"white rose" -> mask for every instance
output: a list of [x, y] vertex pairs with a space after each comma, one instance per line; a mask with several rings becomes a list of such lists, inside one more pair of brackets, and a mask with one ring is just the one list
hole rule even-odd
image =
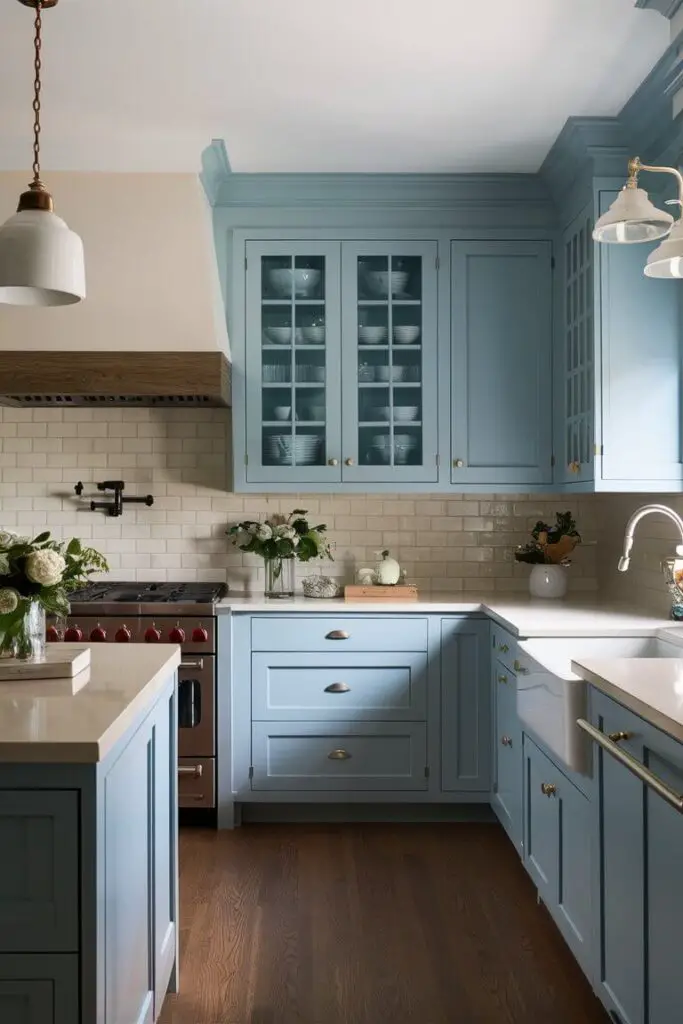
[[64, 558], [58, 552], [48, 549], [43, 549], [30, 553], [26, 559], [25, 569], [27, 577], [33, 582], [45, 586], [53, 586], [61, 581], [66, 565]]
[[0, 591], [0, 615], [5, 615], [14, 612], [18, 606], [19, 600], [19, 595], [17, 591], [12, 588], [2, 588]]
[[273, 538], [273, 531], [270, 525], [266, 523], [259, 525], [256, 534], [257, 538], [262, 541], [267, 541]]
[[11, 531], [0, 530], [0, 548], [7, 548], [12, 546], [19, 539], [17, 534]]
[[255, 535], [259, 532], [260, 527], [258, 523], [252, 523], [248, 528], [247, 532], [251, 535]]
[[282, 538], [293, 541], [297, 536], [296, 532], [293, 527], [289, 526], [285, 524], [277, 528], [278, 535]]

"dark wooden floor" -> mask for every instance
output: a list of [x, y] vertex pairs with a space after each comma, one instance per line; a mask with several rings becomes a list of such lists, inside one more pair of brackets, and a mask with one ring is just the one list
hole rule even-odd
[[181, 995], [167, 998], [160, 1024], [605, 1024], [608, 1020], [543, 907], [537, 905], [535, 891], [503, 832], [495, 825], [445, 824], [441, 825], [247, 826], [235, 832], [185, 831], [181, 836]]

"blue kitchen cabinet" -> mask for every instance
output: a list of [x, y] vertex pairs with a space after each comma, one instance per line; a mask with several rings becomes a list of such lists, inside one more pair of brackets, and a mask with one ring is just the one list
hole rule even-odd
[[[595, 966], [597, 991], [603, 1002], [621, 1024], [668, 1024], [680, 1018], [680, 924], [683, 919], [683, 895], [680, 884], [680, 866], [683, 861], [683, 816], [667, 803], [656, 791], [626, 769], [608, 751], [595, 744], [599, 799], [596, 818], [600, 902], [599, 909], [599, 955]], [[677, 794], [683, 794], [683, 746], [604, 695], [592, 690], [591, 695], [591, 723], [645, 767], [648, 776], [658, 778]]]
[[489, 792], [491, 783], [491, 731], [490, 692], [487, 683], [489, 668], [489, 624], [486, 620], [461, 618], [442, 618], [440, 653], [441, 672], [441, 784], [443, 792]]
[[[492, 660], [492, 705], [493, 709], [491, 806], [515, 847], [521, 853], [523, 849], [522, 808], [523, 781], [522, 776], [522, 732], [516, 710], [516, 675], [507, 664], [494, 656]], [[510, 647], [512, 642], [499, 639], [497, 646]]]
[[78, 956], [61, 954], [34, 954], [30, 958], [16, 954], [0, 955], [0, 1020], [5, 1024], [76, 1024], [80, 1021]]
[[438, 419], [437, 243], [433, 241], [347, 241], [343, 240], [246, 240], [246, 285], [243, 350], [235, 345], [235, 485], [238, 490], [262, 490], [264, 483], [275, 490], [307, 489], [328, 490], [345, 484], [358, 490], [376, 486], [396, 489], [396, 484], [437, 484], [439, 474]]
[[593, 921], [591, 907], [591, 805], [586, 797], [535, 744], [528, 736], [524, 735], [523, 745], [524, 751], [524, 863], [538, 890], [539, 894], [584, 972], [590, 977], [592, 972], [592, 951]]
[[675, 282], [646, 278], [642, 270], [653, 245], [615, 245], [595, 243], [591, 237], [595, 219], [609, 208], [618, 192], [607, 180], [595, 179], [592, 199], [565, 228], [561, 242], [555, 343], [555, 480], [573, 489], [604, 491], [680, 490], [683, 483], [680, 402], [680, 308]]
[[452, 484], [518, 484], [539, 485], [552, 481], [551, 365], [552, 343], [552, 275], [550, 242], [537, 241], [453, 241], [451, 250], [452, 368]]

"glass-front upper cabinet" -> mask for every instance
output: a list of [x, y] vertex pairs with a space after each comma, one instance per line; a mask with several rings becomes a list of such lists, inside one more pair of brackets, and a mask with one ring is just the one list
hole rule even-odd
[[246, 319], [246, 478], [248, 482], [337, 482], [341, 480], [340, 301], [340, 244], [336, 242], [252, 242], [247, 243]]
[[343, 344], [343, 393], [342, 477], [345, 482], [436, 482], [438, 478], [437, 441], [437, 242], [342, 242]]

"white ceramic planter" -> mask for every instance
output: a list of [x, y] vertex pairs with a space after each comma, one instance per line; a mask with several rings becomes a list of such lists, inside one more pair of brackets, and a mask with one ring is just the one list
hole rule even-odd
[[556, 599], [566, 595], [568, 583], [566, 569], [563, 565], [547, 564], [535, 564], [532, 569], [529, 581], [529, 588], [531, 596], [539, 598]]

